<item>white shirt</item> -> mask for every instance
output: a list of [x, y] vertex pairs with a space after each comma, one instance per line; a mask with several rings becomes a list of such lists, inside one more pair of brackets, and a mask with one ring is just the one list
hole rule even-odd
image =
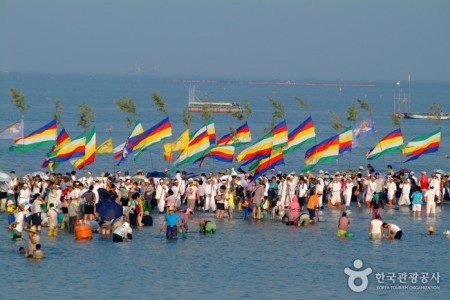
[[298, 186], [298, 190], [299, 194], [298, 192], [299, 197], [305, 197], [307, 193], [308, 189], [308, 185], [305, 183], [300, 183], [299, 188]]
[[23, 231], [24, 219], [24, 213], [23, 211], [19, 211], [15, 216], [15, 222], [17, 222], [15, 229], [19, 232], [21, 232]]
[[29, 203], [30, 198], [31, 194], [30, 190], [28, 188], [26, 189], [21, 189], [19, 192], [18, 203], [21, 204], [25, 204]]
[[382, 234], [381, 229], [383, 222], [381, 220], [377, 219], [373, 219], [371, 222], [371, 227], [372, 225], [371, 232], [369, 233], [376, 234]]
[[435, 202], [435, 198], [436, 194], [435, 193], [434, 188], [432, 189], [428, 189], [425, 193], [424, 197], [426, 202], [429, 203], [433, 203]]

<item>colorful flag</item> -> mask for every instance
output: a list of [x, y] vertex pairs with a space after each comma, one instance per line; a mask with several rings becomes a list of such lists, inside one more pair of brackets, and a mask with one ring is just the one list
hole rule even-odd
[[52, 121], [48, 123], [42, 127], [27, 135], [27, 136], [14, 139], [14, 145], [9, 148], [10, 151], [27, 151], [32, 150], [39, 147], [49, 147], [53, 146], [57, 136], [57, 125], [56, 120], [52, 120]]
[[72, 164], [79, 170], [94, 162], [95, 161], [96, 147], [96, 135], [95, 126], [87, 136], [86, 138], [85, 151], [84, 156], [80, 157], [80, 158], [75, 160]]
[[204, 125], [190, 137], [189, 144], [187, 149], [183, 150], [178, 158], [174, 163], [174, 165], [178, 165], [188, 163], [192, 161], [196, 161], [203, 156], [210, 146], [210, 137], [208, 134], [208, 125]]
[[259, 161], [252, 166], [251, 166], [249, 170], [250, 170], [254, 173], [254, 177], [256, 178], [263, 175], [264, 173], [278, 165], [283, 164], [284, 164], [284, 157], [283, 153], [282, 148], [276, 148], [278, 149], [273, 149], [271, 154], [270, 157], [265, 158]]
[[216, 136], [214, 121], [212, 118], [209, 120], [208, 120], [207, 124], [206, 124], [208, 136], [209, 137], [209, 141], [210, 145], [211, 145], [215, 144]]
[[115, 160], [117, 160], [122, 158], [124, 154], [124, 150], [126, 147], [126, 143], [124, 142], [113, 149], [112, 151], [114, 159]]
[[269, 157], [272, 151], [273, 135], [272, 131], [262, 137], [251, 146], [242, 151], [236, 158], [237, 161], [247, 161], [245, 164], [258, 160]]
[[0, 139], [13, 139], [18, 138], [23, 136], [24, 122], [23, 118], [21, 120], [9, 125], [3, 129], [0, 133]]
[[366, 155], [367, 159], [372, 160], [377, 158], [388, 153], [400, 151], [403, 147], [403, 138], [402, 133], [400, 127], [385, 136], [375, 145], [375, 147], [368, 151]]
[[312, 119], [313, 118], [309, 117], [289, 133], [288, 138], [288, 144], [286, 149], [284, 149], [284, 155], [295, 150], [304, 145], [316, 142], [316, 136], [314, 124]]
[[46, 157], [43, 162], [40, 168], [44, 168], [48, 167], [52, 172], [57, 166], [57, 165], [54, 161], [50, 161], [48, 158], [51, 157], [55, 156], [58, 150], [63, 146], [67, 144], [71, 141], [70, 137], [66, 131], [64, 127], [62, 127], [57, 137], [56, 141], [51, 150], [51, 152], [47, 153], [47, 158]]
[[374, 127], [374, 123], [372, 119], [368, 118], [361, 121], [353, 127], [352, 136], [353, 134], [352, 143], [352, 147], [354, 148], [358, 147], [358, 145], [357, 141], [367, 136], [376, 132], [375, 128]]
[[189, 129], [187, 129], [173, 142], [164, 144], [164, 149], [165, 153], [170, 153], [174, 151], [180, 151], [184, 150], [188, 147], [189, 143]]
[[272, 131], [273, 135], [273, 143], [272, 147], [275, 148], [282, 147], [286, 147], [288, 142], [288, 132], [287, 125], [285, 120], [283, 120], [274, 127]]
[[339, 153], [340, 155], [347, 151], [351, 151], [352, 147], [352, 127], [349, 127], [345, 129], [339, 134]]
[[117, 165], [119, 165], [124, 161], [126, 160], [128, 156], [133, 150], [134, 145], [129, 143], [129, 140], [143, 133], [145, 131], [144, 130], [140, 121], [136, 119], [135, 125], [129, 136], [127, 140], [124, 144], [123, 149], [120, 151], [120, 155], [119, 153], [114, 154], [114, 159], [119, 159]]
[[223, 162], [227, 162], [231, 163], [233, 160], [235, 151], [235, 147], [233, 146], [213, 146], [209, 148], [209, 149], [203, 156], [196, 161], [193, 163], [195, 163], [201, 160], [202, 161], [202, 163], [205, 158], [210, 158], [218, 160]]
[[409, 158], [404, 162], [415, 160], [424, 154], [428, 154], [438, 152], [440, 144], [441, 136], [441, 128], [431, 133], [419, 136], [413, 139], [403, 148], [402, 153], [406, 155]]
[[217, 145], [232, 145], [236, 147], [238, 147], [244, 144], [251, 142], [251, 134], [247, 122], [244, 123], [244, 124], [237, 128], [235, 132], [234, 133], [230, 133], [224, 136], [217, 141]]
[[49, 161], [58, 162], [62, 162], [67, 161], [74, 158], [78, 158], [84, 156], [85, 152], [86, 136], [83, 132], [82, 134], [75, 138], [70, 142], [60, 147], [60, 149], [55, 152], [53, 156], [48, 158]]
[[134, 144], [133, 151], [139, 151], [134, 155], [134, 160], [137, 160], [140, 155], [149, 147], [155, 144], [168, 137], [172, 136], [172, 128], [170, 123], [169, 118], [165, 118], [165, 119], [151, 127], [141, 134], [135, 137], [129, 139], [129, 143]]
[[172, 136], [172, 129], [171, 124], [168, 117], [167, 117], [142, 133], [129, 139], [128, 144], [132, 147], [134, 151], [144, 148], [146, 148], [160, 141], [165, 138]]
[[308, 149], [305, 154], [305, 162], [306, 166], [301, 171], [306, 171], [310, 170], [315, 167], [316, 164], [334, 161], [339, 157], [339, 135], [335, 135], [323, 141]]
[[103, 154], [112, 153], [113, 151], [113, 143], [112, 138], [110, 138], [106, 140], [101, 144], [97, 147], [96, 152], [98, 154]]

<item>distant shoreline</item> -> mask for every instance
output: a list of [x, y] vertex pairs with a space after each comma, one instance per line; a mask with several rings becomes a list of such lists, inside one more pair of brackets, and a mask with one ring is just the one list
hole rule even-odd
[[314, 82], [292, 81], [254, 81], [242, 80], [244, 81], [236, 80], [237, 81], [231, 80], [194, 80], [185, 79], [181, 80], [175, 80], [175, 82], [178, 82], [194, 84], [209, 84], [225, 82], [232, 82], [244, 84], [255, 85], [271, 85], [288, 86], [292, 85], [293, 86], [318, 86], [339, 87], [376, 87], [376, 83], [352, 82], [348, 83], [326, 82]]

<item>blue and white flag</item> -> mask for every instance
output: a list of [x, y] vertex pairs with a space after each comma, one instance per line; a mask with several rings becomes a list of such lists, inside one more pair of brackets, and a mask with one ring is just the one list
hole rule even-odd
[[23, 137], [24, 121], [23, 119], [20, 120], [10, 125], [3, 129], [0, 133], [0, 139], [13, 139], [21, 137]]
[[356, 148], [358, 145], [357, 140], [361, 139], [367, 136], [376, 132], [376, 131], [374, 127], [374, 123], [372, 119], [371, 118], [367, 118], [362, 120], [357, 124], [353, 127], [352, 133], [353, 137], [353, 143], [352, 148]]

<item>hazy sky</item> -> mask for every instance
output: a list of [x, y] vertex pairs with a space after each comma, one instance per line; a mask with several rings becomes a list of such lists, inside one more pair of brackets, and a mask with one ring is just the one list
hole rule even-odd
[[148, 0], [0, 0], [0, 70], [27, 72], [102, 73], [132, 73], [138, 65], [145, 72], [188, 77], [263, 78], [293, 80], [303, 79], [352, 80], [392, 80], [405, 79], [409, 73], [417, 80], [450, 80], [450, 0], [371, 0], [326, 1], [320, 0], [269, 0], [162, 0], [158, 1]]

